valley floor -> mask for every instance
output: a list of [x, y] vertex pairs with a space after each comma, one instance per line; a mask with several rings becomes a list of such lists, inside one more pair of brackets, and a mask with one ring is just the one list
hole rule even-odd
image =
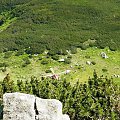
[[[42, 77], [46, 77], [50, 76], [54, 74], [58, 75], [61, 78], [65, 78], [71, 82], [73, 83], [77, 81], [78, 80], [81, 82], [85, 82], [90, 77], [92, 77], [93, 72], [95, 69], [99, 76], [104, 75], [104, 76], [113, 77], [113, 79], [116, 83], [120, 84], [120, 51], [111, 51], [107, 48], [103, 49], [99, 49], [94, 47], [93, 48], [89, 48], [86, 50], [77, 49], [77, 53], [76, 54], [72, 54], [71, 62], [70, 64], [66, 64], [63, 62], [59, 62], [52, 59], [50, 58], [52, 57], [47, 57], [46, 53], [41, 54], [37, 55], [33, 55], [32, 58], [27, 57], [30, 55], [26, 54], [18, 56], [15, 56], [16, 52], [12, 52], [10, 57], [9, 58], [5, 58], [5, 53], [1, 53], [0, 56], [0, 63], [4, 63], [8, 64], [5, 71], [4, 69], [3, 71], [4, 67], [0, 67], [0, 80], [3, 80], [5, 76], [9, 73], [11, 77], [11, 79], [15, 80], [15, 81], [19, 79], [20, 80], [28, 80], [32, 77], [30, 76], [35, 76], [40, 79]], [[30, 62], [31, 63], [24, 67], [23, 68], [24, 60], [25, 58], [29, 58]], [[105, 52], [108, 57], [107, 59], [102, 58], [101, 56], [101, 52]], [[48, 60], [48, 64], [44, 65], [40, 63], [44, 60]], [[63, 55], [59, 56], [59, 59], [64, 59], [69, 56], [68, 55], [62, 56]], [[48, 73], [44, 72], [47, 70], [51, 70], [52, 72], [53, 73]], [[42, 58], [42, 60], [40, 59], [38, 58]]]

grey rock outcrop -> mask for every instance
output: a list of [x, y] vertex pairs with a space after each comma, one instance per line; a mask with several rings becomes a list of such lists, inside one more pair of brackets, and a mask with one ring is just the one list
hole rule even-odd
[[3, 120], [70, 120], [69, 116], [67, 115], [63, 115], [62, 112], [62, 103], [60, 101], [53, 99], [43, 99], [36, 97], [33, 95], [26, 94], [22, 93], [6, 93], [5, 95], [4, 93], [3, 100], [4, 107], [3, 112]]
[[3, 120], [35, 120], [35, 113], [34, 109], [35, 97], [32, 95], [30, 95], [26, 94], [28, 95], [21, 93], [6, 93], [5, 95], [4, 93], [3, 100], [4, 107], [3, 112]]

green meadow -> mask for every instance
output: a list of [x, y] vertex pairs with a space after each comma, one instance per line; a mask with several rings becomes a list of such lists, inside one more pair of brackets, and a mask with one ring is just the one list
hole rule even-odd
[[[104, 76], [108, 76], [110, 78], [112, 77], [115, 82], [119, 84], [120, 84], [120, 77], [119, 79], [116, 75], [120, 76], [120, 52], [118, 51], [111, 51], [107, 48], [103, 49], [99, 49], [94, 47], [93, 48], [89, 48], [86, 50], [77, 49], [77, 54], [59, 55], [59, 59], [65, 59], [70, 56], [71, 57], [70, 59], [71, 63], [68, 64], [64, 62], [59, 62], [58, 60], [54, 60], [44, 52], [43, 54], [33, 55], [31, 56], [33, 57], [29, 57], [29, 55], [25, 53], [25, 54], [18, 56], [14, 55], [17, 53], [15, 52], [8, 52], [9, 56], [7, 59], [5, 56], [6, 53], [1, 53], [0, 56], [0, 65], [1, 63], [5, 63], [7, 64], [6, 67], [1, 67], [0, 70], [0, 80], [3, 80], [7, 73], [8, 74], [9, 73], [12, 79], [16, 81], [17, 80], [30, 80], [31, 76], [35, 76], [40, 79], [42, 78], [40, 77], [47, 76], [52, 74], [56, 74], [60, 77], [58, 78], [64, 78], [73, 83], [74, 83], [79, 80], [81, 82], [85, 82], [90, 76], [91, 78], [95, 69], [99, 76], [104, 75]], [[101, 52], [105, 52], [108, 57], [107, 59], [102, 58], [101, 56]], [[26, 59], [27, 59], [31, 62], [28, 65], [24, 66], [25, 60]], [[50, 70], [51, 68], [53, 73], [46, 73], [46, 70]], [[90, 65], [86, 63], [87, 61], [92, 62], [94, 63]], [[42, 61], [47, 61], [47, 64], [42, 64]], [[67, 70], [71, 71], [67, 74], [65, 74], [66, 69]]]

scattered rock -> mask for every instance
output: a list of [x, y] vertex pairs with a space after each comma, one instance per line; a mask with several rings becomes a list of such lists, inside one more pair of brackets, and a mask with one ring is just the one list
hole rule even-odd
[[77, 64], [76, 62], [75, 66], [79, 66], [78, 62]]
[[120, 75], [113, 74], [115, 75], [112, 75], [116, 78], [120, 78]]
[[34, 54], [34, 56], [38, 56], [38, 54]]
[[86, 64], [91, 65], [91, 62], [90, 61], [86, 61]]
[[70, 67], [71, 68], [73, 68], [72, 64]]
[[44, 54], [48, 54], [48, 51], [45, 51]]
[[68, 50], [65, 51], [70, 55], [71, 55], [70, 51]]
[[107, 53], [101, 52], [101, 57], [105, 59], [106, 59], [109, 57], [105, 54]]
[[72, 70], [67, 70], [66, 69], [65, 74], [69, 74], [71, 71]]
[[64, 62], [66, 60], [64, 59], [59, 59], [58, 61], [60, 62]]

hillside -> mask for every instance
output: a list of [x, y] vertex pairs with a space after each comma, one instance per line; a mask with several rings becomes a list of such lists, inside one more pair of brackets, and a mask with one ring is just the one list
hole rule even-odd
[[[44, 99], [56, 99], [61, 101], [63, 105], [63, 113], [68, 114], [71, 120], [120, 120], [120, 0], [0, 0], [0, 120], [3, 120], [4, 106], [3, 97], [4, 93], [22, 92], [23, 93], [31, 94]], [[36, 113], [36, 118], [39, 114], [39, 112], [36, 108], [36, 104], [34, 104], [34, 109]]]
[[90, 46], [96, 46], [100, 48], [105, 48], [103, 47], [109, 46], [111, 50], [120, 49], [120, 4], [119, 0], [99, 0], [101, 1], [95, 0], [2, 0], [0, 6], [0, 51], [26, 49], [27, 53], [42, 53], [45, 49], [49, 50], [53, 54], [57, 53], [63, 52], [67, 49], [71, 49], [77, 47], [81, 47], [79, 48], [85, 49]]

